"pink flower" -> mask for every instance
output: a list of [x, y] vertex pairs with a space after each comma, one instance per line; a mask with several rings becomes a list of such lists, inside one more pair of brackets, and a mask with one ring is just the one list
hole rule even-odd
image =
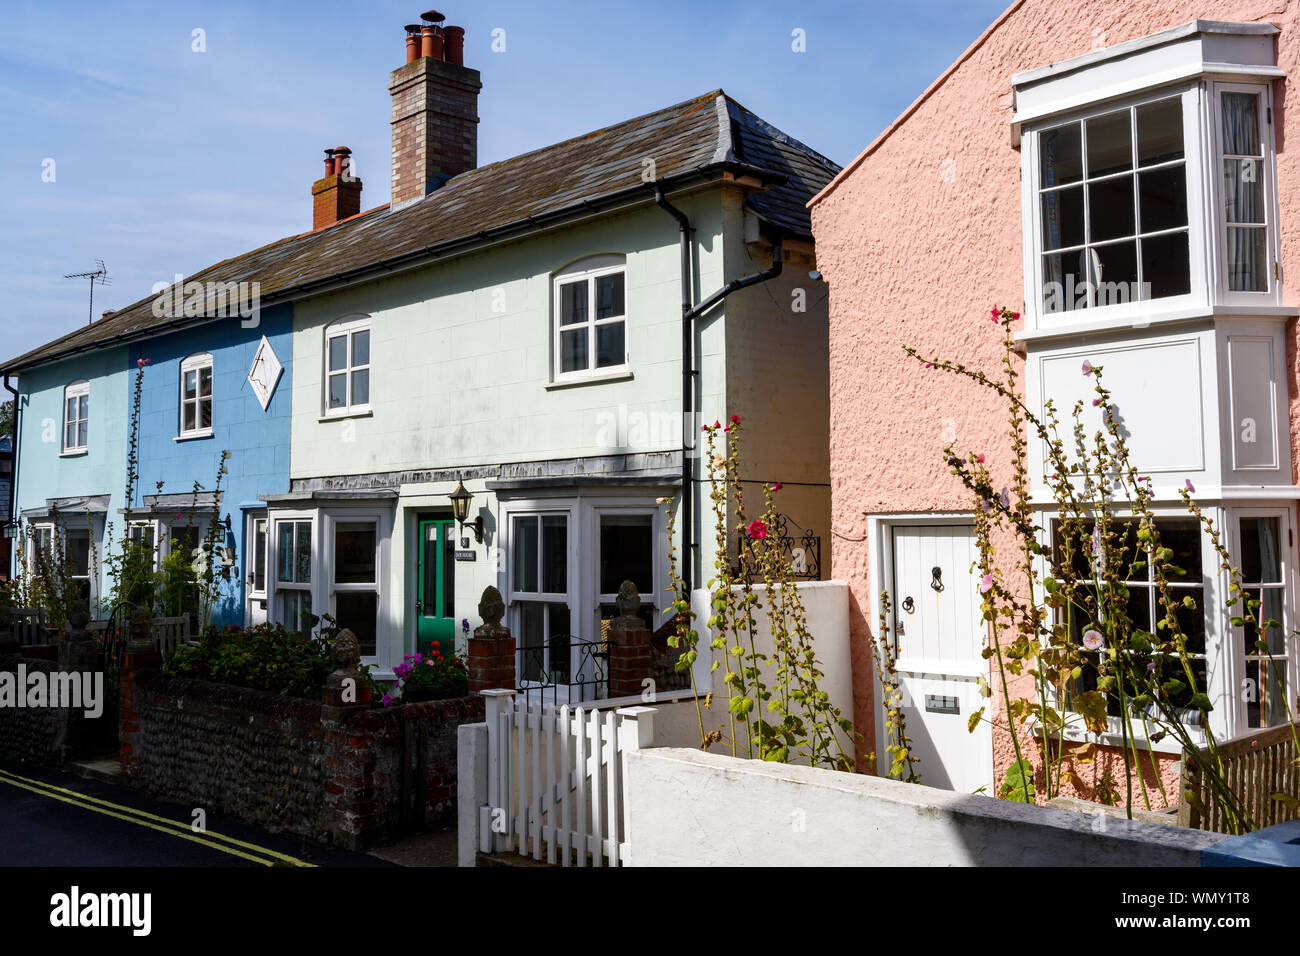
[[1101, 403], [1101, 398], [1096, 398], [1092, 400], [1092, 405], [1095, 407], [1099, 407]]
[[986, 456], [983, 454], [977, 454], [976, 457], [977, 463], [984, 464], [986, 460]]
[[1001, 311], [995, 303], [990, 311], [990, 313], [992, 322], [997, 323], [1000, 318]]
[[1148, 672], [1154, 672], [1156, 668], [1156, 665], [1154, 661], [1150, 661], [1152, 662], [1148, 662], [1147, 667]]
[[703, 425], [701, 429], [702, 432], [708, 432], [709, 428], [709, 426], [707, 425]]
[[783, 484], [779, 481], [776, 481], [772, 487], [772, 491], [775, 492], [781, 490]]
[[767, 531], [767, 527], [763, 521], [755, 519], [748, 525], [747, 530], [750, 537], [757, 540], [765, 538]]
[[979, 587], [980, 593], [986, 594], [993, 588], [993, 577], [991, 573], [982, 576]]
[[1092, 365], [1088, 360], [1084, 360], [1081, 367], [1082, 369], [1082, 373], [1084, 376], [1088, 376], [1092, 373], [1093, 369]]
[[182, 513], [178, 512], [177, 512], [175, 516], [175, 520], [181, 520], [182, 518]]
[[159, 480], [155, 482], [156, 488], [160, 492], [164, 485], [164, 480]]
[[1020, 313], [1016, 312], [1012, 312], [1011, 316], [1012, 322], [1020, 320]]
[[1195, 488], [1193, 484], [1190, 479], [1185, 479], [1185, 486], [1188, 492], [1195, 493]]
[[736, 424], [740, 424], [740, 416], [733, 414], [731, 417], [731, 423]]
[[715, 429], [722, 427], [720, 421], [716, 420], [712, 427]]
[[929, 362], [925, 362], [927, 363], [924, 363], [924, 367], [928, 369], [933, 367], [933, 363]]
[[1083, 635], [1083, 643], [1086, 648], [1091, 651], [1096, 651], [1100, 649], [1104, 640], [1102, 634], [1094, 629], [1087, 629]]

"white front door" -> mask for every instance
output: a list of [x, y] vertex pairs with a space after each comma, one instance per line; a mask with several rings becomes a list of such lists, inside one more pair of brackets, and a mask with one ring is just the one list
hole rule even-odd
[[246, 598], [245, 626], [252, 627], [265, 623], [268, 619], [267, 606], [266, 578], [268, 543], [268, 520], [265, 512], [255, 512], [246, 517], [245, 558], [245, 584], [244, 591]]
[[[977, 679], [990, 671], [981, 655], [987, 629], [981, 617], [978, 571], [973, 570], [978, 554], [970, 525], [893, 526], [892, 531], [892, 585], [890, 589], [904, 716], [923, 784], [967, 793], [980, 790], [993, 795], [991, 725], [983, 719], [973, 732], [968, 731], [969, 717], [987, 702], [979, 693]], [[888, 755], [880, 753], [881, 767], [889, 767]]]

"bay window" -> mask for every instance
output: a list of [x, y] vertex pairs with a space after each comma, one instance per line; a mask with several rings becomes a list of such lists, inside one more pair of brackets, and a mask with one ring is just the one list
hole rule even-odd
[[[1239, 564], [1246, 600], [1259, 603], [1252, 613], [1254, 622], [1235, 628], [1237, 645], [1244, 666], [1239, 682], [1239, 697], [1245, 708], [1244, 729], [1267, 727], [1288, 722], [1288, 697], [1295, 660], [1294, 643], [1286, 597], [1283, 517], [1276, 515], [1244, 515], [1237, 520]], [[1244, 619], [1244, 609], [1238, 605], [1233, 615]], [[1292, 700], [1289, 708], [1294, 712], [1297, 703]]]
[[1269, 233], [1272, 173], [1273, 169], [1267, 133], [1271, 126], [1271, 111], [1266, 88], [1259, 86], [1218, 84], [1216, 88], [1221, 186], [1218, 221], [1223, 246], [1221, 279], [1227, 293], [1265, 293], [1270, 291], [1273, 263]]

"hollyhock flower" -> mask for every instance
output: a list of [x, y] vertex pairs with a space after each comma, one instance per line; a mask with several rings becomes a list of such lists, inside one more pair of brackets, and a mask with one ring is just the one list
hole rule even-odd
[[1009, 493], [1007, 487], [1004, 486], [1001, 490], [999, 497], [1000, 502], [1003, 508], [1009, 508], [1010, 503], [1009, 498]]
[[924, 367], [928, 369], [933, 367], [933, 363], [929, 362], [925, 362], [927, 363], [924, 363]]
[[977, 454], [976, 459], [978, 463], [983, 464], [986, 462], [986, 456], [983, 454]]
[[740, 416], [733, 414], [731, 417], [731, 423], [736, 424], [740, 424]]
[[775, 492], [781, 490], [783, 484], [779, 481], [776, 481], [772, 487], [772, 491]]
[[750, 537], [759, 540], [765, 538], [767, 531], [767, 527], [763, 521], [755, 518], [748, 526], [747, 530]]
[[656, 499], [656, 503], [661, 504], [668, 503], [671, 499], [665, 496], [666, 497], [660, 497]]
[[1011, 321], [1018, 321], [1020, 318], [1020, 313], [1016, 312], [1011, 312]]
[[1188, 492], [1195, 493], [1195, 488], [1193, 484], [1190, 479], [1185, 479], [1185, 486]]
[[164, 485], [164, 480], [159, 480], [155, 482], [156, 488], [160, 492]]
[[997, 323], [1000, 318], [1001, 311], [995, 303], [990, 311], [990, 313], [992, 322]]
[[986, 594], [993, 588], [993, 577], [991, 573], [982, 575], [979, 587], [980, 593]]
[[178, 521], [182, 519], [182, 514], [181, 512], [177, 512], [175, 516], [175, 520], [179, 520]]
[[1147, 663], [1147, 668], [1148, 672], [1152, 672], [1153, 673], [1156, 669], [1156, 663], [1153, 661]]
[[1091, 375], [1093, 368], [1091, 364], [1088, 360], [1084, 360], [1081, 367], [1083, 376], [1087, 376]]
[[701, 427], [701, 431], [707, 433], [709, 429], [709, 425], [704, 425]]
[[1092, 400], [1092, 405], [1095, 407], [1099, 407], [1101, 404], [1101, 398], [1096, 398]]
[[1091, 651], [1096, 651], [1100, 649], [1103, 643], [1103, 635], [1095, 629], [1087, 629], [1083, 635], [1083, 643], [1086, 648]]
[[719, 420], [715, 420], [715, 422], [712, 427], [715, 429], [722, 427], [720, 422]]

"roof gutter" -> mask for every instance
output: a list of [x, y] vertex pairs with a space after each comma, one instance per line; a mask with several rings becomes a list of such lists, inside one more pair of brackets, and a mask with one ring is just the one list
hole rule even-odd
[[[702, 165], [657, 181], [645, 182], [593, 199], [584, 199], [552, 211], [526, 217], [469, 235], [448, 240], [319, 279], [288, 287], [262, 297], [263, 306], [352, 285], [377, 277], [384, 277], [438, 260], [537, 232], [612, 209], [636, 204], [663, 187], [682, 188], [697, 180], [716, 180], [727, 172], [760, 178], [770, 185], [782, 185], [789, 179], [785, 175], [765, 168], [732, 161], [721, 161]], [[74, 355], [152, 337], [176, 327], [203, 324], [190, 317], [66, 349], [44, 357], [29, 365], [11, 364], [0, 369], [8, 374], [43, 365]], [[222, 317], [214, 316], [207, 321], [216, 321]]]

